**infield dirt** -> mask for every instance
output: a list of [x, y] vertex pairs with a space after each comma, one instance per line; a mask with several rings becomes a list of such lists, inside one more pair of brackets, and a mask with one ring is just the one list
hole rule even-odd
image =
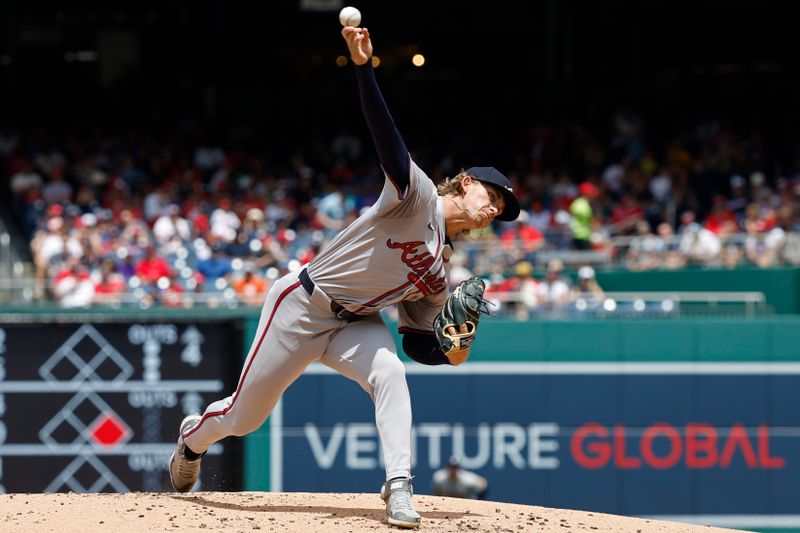
[[[383, 531], [401, 531], [386, 524], [383, 503], [377, 494], [337, 494], [236, 492], [200, 492], [182, 495], [169, 493], [84, 494], [0, 494], [0, 532], [69, 532], [94, 533], [186, 531], [248, 532], [253, 531], [299, 533], [303, 532], [348, 533]], [[501, 503], [417, 495], [413, 500], [423, 519], [419, 532], [468, 532], [485, 533], [556, 532], [563, 533], [575, 531], [648, 533], [663, 532], [707, 533], [733, 531], [706, 526], [624, 517], [598, 513]]]

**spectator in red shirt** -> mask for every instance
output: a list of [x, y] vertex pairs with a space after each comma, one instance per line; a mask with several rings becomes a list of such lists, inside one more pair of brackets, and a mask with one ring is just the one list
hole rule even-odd
[[153, 246], [147, 248], [145, 256], [136, 264], [135, 271], [136, 275], [139, 276], [144, 283], [151, 283], [155, 282], [162, 277], [170, 277], [172, 273], [167, 261], [163, 258], [156, 255]]
[[622, 193], [620, 203], [613, 207], [611, 214], [611, 221], [615, 235], [625, 235], [633, 233], [639, 220], [644, 219], [644, 209], [637, 203], [635, 198], [629, 190]]
[[500, 239], [504, 247], [522, 251], [524, 256], [533, 253], [544, 245], [544, 236], [538, 228], [528, 225], [529, 217], [528, 213], [524, 210], [522, 210], [517, 220], [509, 224], [508, 228], [501, 234]]
[[119, 295], [125, 292], [127, 287], [124, 277], [118, 272], [115, 263], [109, 259], [105, 259], [100, 267], [100, 279], [95, 284], [95, 302], [100, 303], [111, 303], [119, 300]]
[[491, 285], [486, 291], [487, 297], [495, 305], [497, 310], [508, 316], [523, 320], [528, 319], [529, 313], [537, 307], [538, 301], [537, 293], [539, 282], [533, 276], [533, 265], [527, 261], [520, 261], [514, 267], [514, 274], [498, 284]]
[[723, 229], [731, 223], [738, 226], [734, 213], [727, 208], [727, 201], [725, 197], [719, 194], [714, 196], [712, 206], [712, 211], [708, 216], [704, 225], [706, 229], [717, 235], [723, 234]]

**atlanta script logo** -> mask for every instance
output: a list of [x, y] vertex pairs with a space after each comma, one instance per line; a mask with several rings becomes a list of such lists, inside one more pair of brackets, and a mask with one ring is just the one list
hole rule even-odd
[[[424, 241], [418, 241], [400, 242], [396, 243], [389, 239], [387, 239], [387, 246], [392, 249], [398, 249], [402, 250], [401, 260], [411, 269], [407, 276], [408, 280], [413, 284], [426, 296], [432, 294], [442, 291], [446, 286], [446, 282], [442, 267], [435, 273], [430, 270], [435, 263], [435, 259], [426, 248]], [[437, 276], [438, 272], [442, 272], [442, 276]]]

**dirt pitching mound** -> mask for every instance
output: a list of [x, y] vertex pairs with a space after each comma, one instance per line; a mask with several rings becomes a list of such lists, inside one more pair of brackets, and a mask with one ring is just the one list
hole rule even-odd
[[[235, 493], [200, 492], [182, 495], [167, 493], [92, 494], [0, 494], [0, 530], [17, 532], [67, 532], [94, 533], [186, 531], [234, 531], [355, 533], [366, 531], [400, 531], [386, 524], [383, 503], [377, 494], [339, 494], [239, 492]], [[572, 531], [649, 533], [654, 532], [710, 533], [730, 530], [678, 523], [622, 517], [613, 515], [521, 505], [416, 495], [415, 504], [423, 519], [419, 532], [517, 533], [534, 531], [563, 533]]]

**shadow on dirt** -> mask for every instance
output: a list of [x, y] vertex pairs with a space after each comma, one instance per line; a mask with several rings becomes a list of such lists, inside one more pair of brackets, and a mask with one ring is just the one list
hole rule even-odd
[[[355, 518], [359, 517], [385, 524], [385, 512], [383, 508], [357, 508], [322, 506], [256, 504], [250, 505], [216, 501], [210, 497], [202, 496], [186, 496], [172, 495], [170, 498], [186, 503], [215, 508], [238, 511], [273, 513], [311, 513], [325, 515], [319, 518], [331, 519], [342, 518]], [[469, 513], [441, 511], [426, 511], [417, 509], [423, 518], [434, 519], [456, 519], [466, 517], [477, 517], [482, 516], [473, 512]]]

